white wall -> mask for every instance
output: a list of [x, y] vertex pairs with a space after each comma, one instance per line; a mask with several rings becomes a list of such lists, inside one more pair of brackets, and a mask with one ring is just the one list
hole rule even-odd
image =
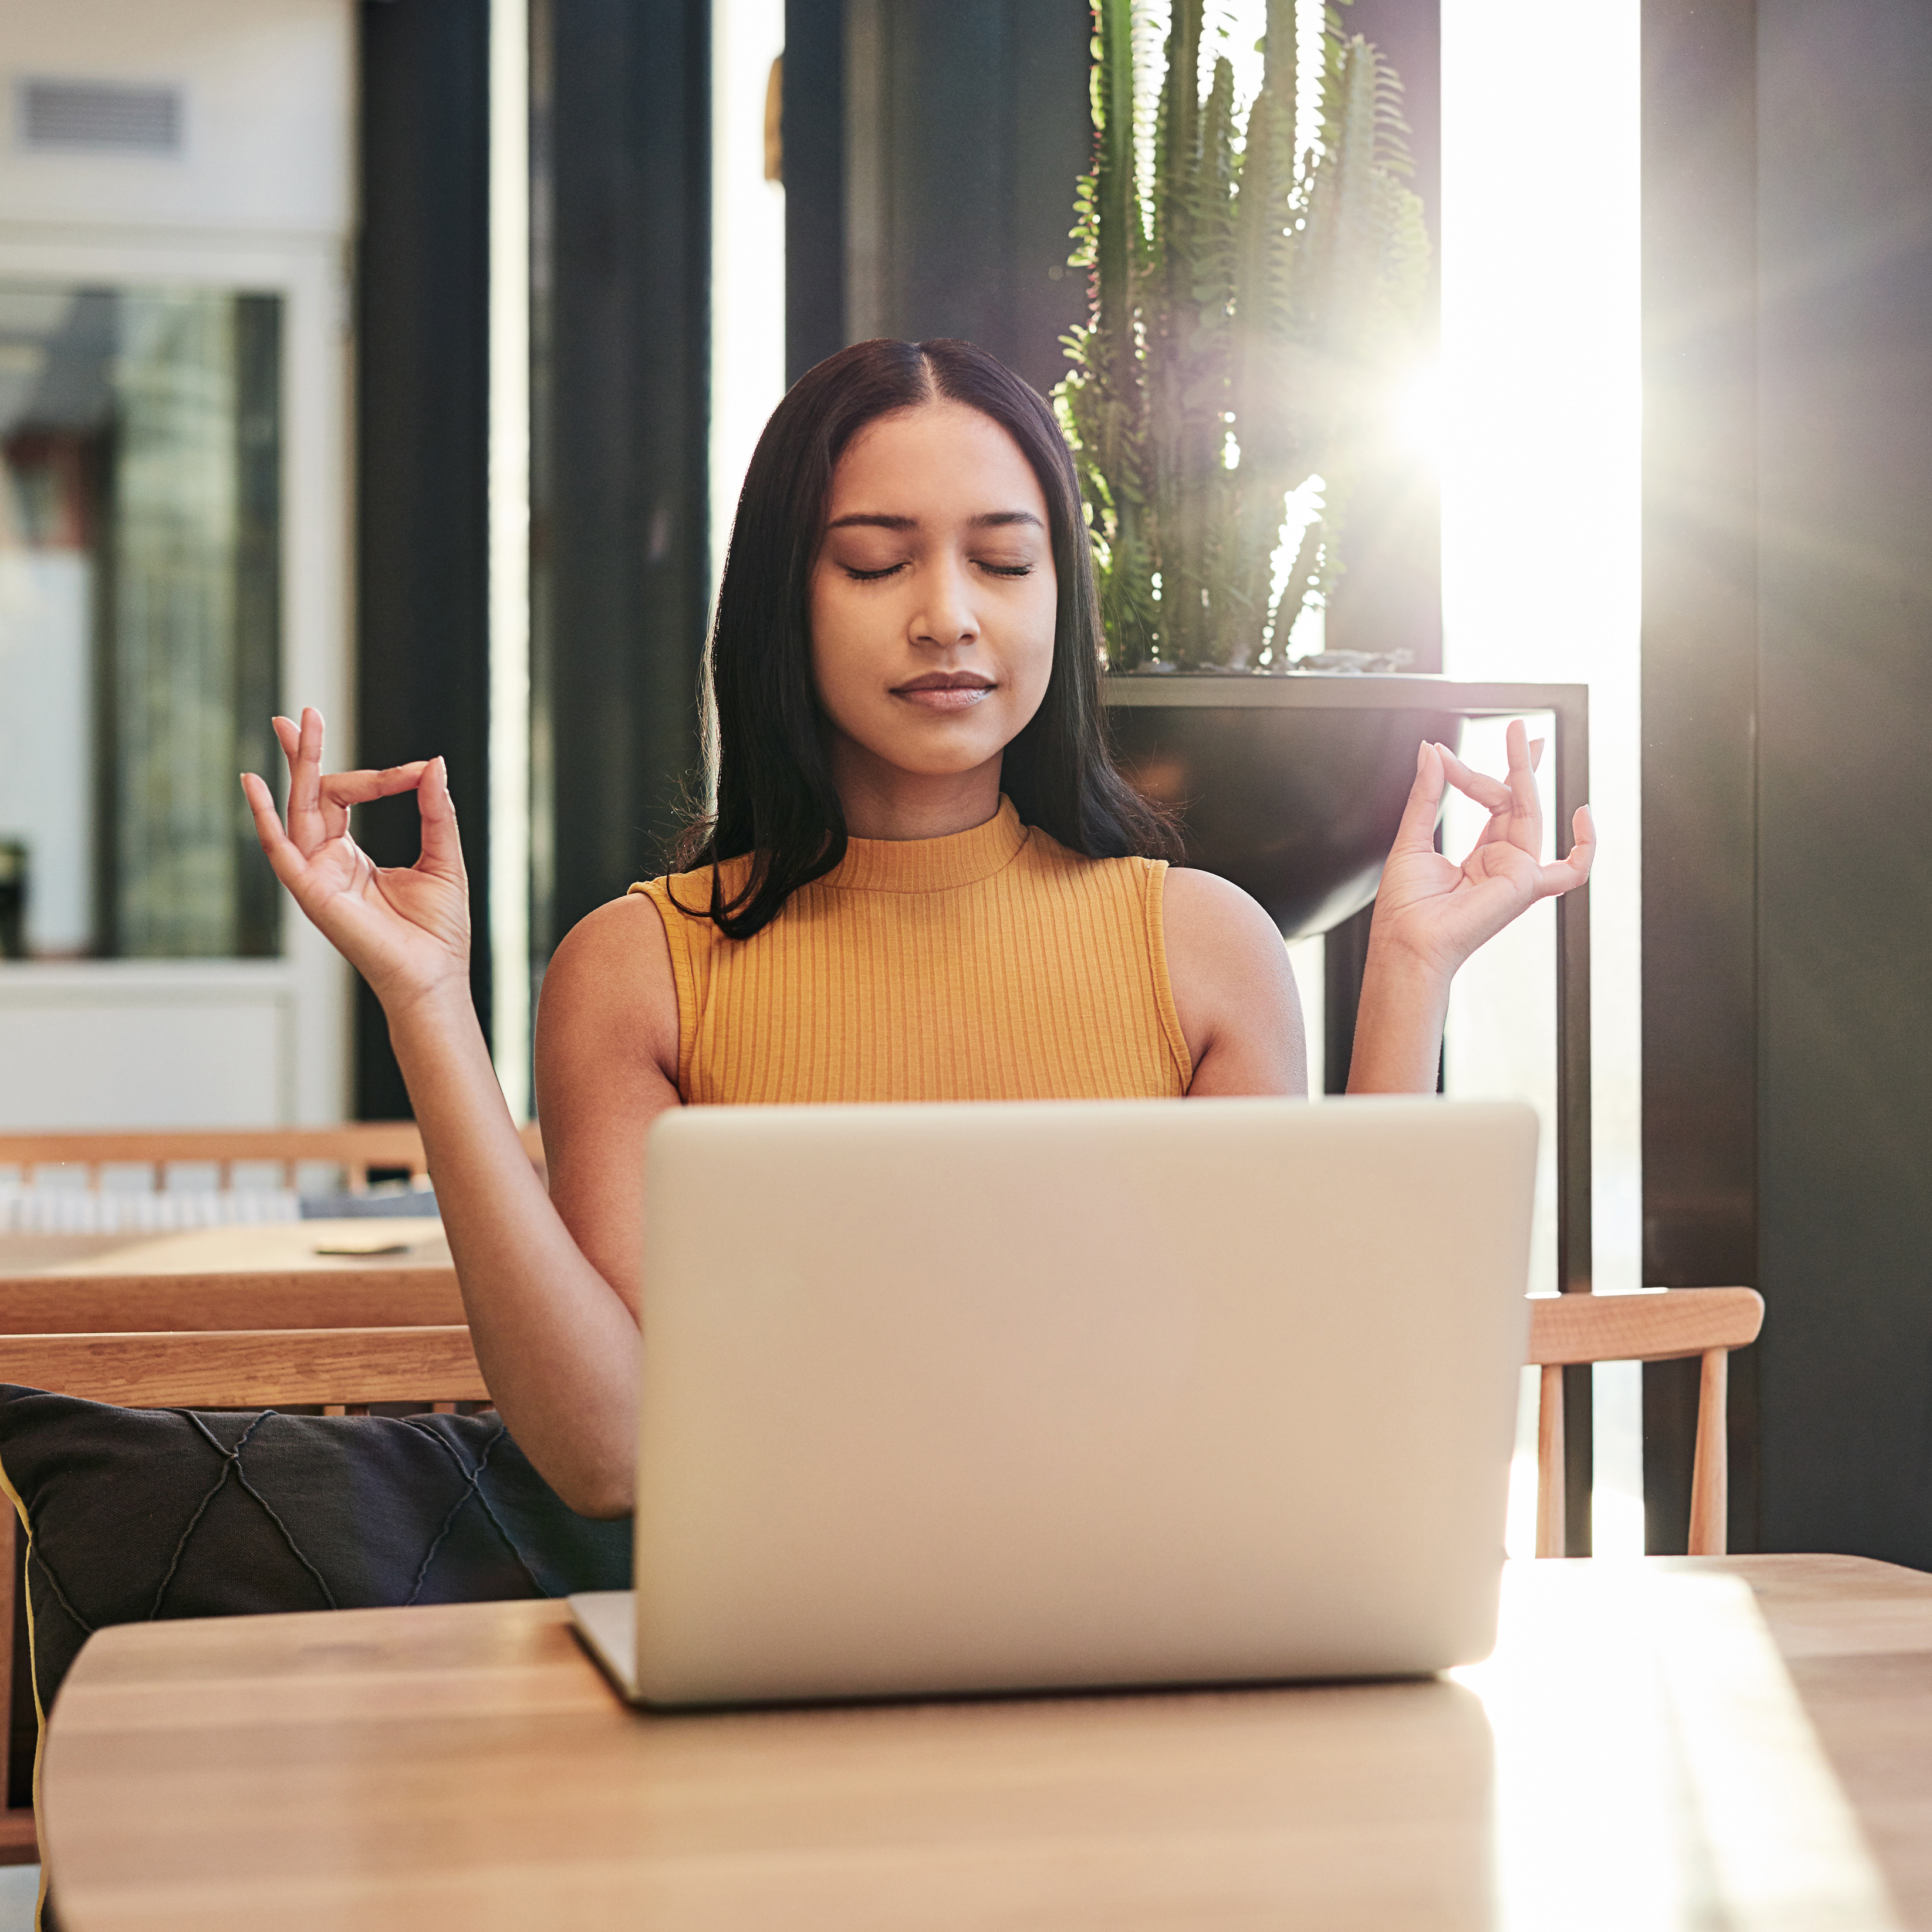
[[[348, 230], [351, 205], [352, 22], [344, 0], [0, 0], [0, 67], [7, 83], [0, 138], [0, 211], [7, 221], [199, 228], [341, 237]], [[184, 151], [177, 157], [28, 152], [18, 138], [18, 83], [25, 78], [179, 85], [185, 100]]]

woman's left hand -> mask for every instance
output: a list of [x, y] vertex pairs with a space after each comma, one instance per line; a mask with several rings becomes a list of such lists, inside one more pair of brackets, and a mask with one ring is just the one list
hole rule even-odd
[[[1507, 728], [1507, 778], [1501, 782], [1469, 768], [1443, 746], [1426, 743], [1420, 748], [1417, 773], [1402, 820], [1384, 868], [1376, 903], [1371, 940], [1377, 948], [1395, 948], [1446, 980], [1478, 948], [1538, 901], [1582, 886], [1589, 875], [1596, 841], [1587, 806], [1574, 814], [1573, 848], [1567, 858], [1546, 864], [1542, 859], [1543, 820], [1534, 772], [1542, 742], [1531, 746], [1522, 722]], [[1460, 864], [1434, 849], [1435, 829], [1446, 784], [1489, 809], [1491, 818], [1473, 849]]]

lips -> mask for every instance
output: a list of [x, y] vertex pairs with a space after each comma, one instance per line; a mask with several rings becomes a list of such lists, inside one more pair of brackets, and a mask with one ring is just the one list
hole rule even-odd
[[962, 710], [979, 703], [995, 687], [992, 680], [982, 674], [972, 671], [929, 672], [893, 688], [893, 694], [928, 710], [946, 712]]

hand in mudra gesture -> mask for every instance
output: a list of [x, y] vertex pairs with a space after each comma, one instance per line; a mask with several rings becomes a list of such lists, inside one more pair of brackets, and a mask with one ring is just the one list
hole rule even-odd
[[[317, 710], [304, 708], [299, 726], [283, 717], [272, 722], [290, 773], [286, 831], [267, 784], [251, 773], [241, 779], [262, 846], [276, 874], [310, 920], [362, 974], [393, 1017], [397, 1005], [455, 985], [467, 995], [470, 921], [466, 877], [444, 761], [440, 758], [389, 768], [323, 775], [321, 766], [324, 722]], [[411, 868], [379, 868], [356, 844], [349, 831], [350, 806], [411, 790], [417, 792], [422, 827], [422, 856]]]
[[[1522, 722], [1507, 728], [1508, 776], [1502, 782], [1473, 770], [1442, 746], [1424, 744], [1419, 751], [1417, 776], [1384, 872], [1376, 904], [1372, 937], [1384, 945], [1396, 945], [1445, 976], [1538, 900], [1562, 894], [1586, 882], [1595, 850], [1594, 829], [1586, 806], [1575, 812], [1573, 849], [1564, 860], [1546, 864], [1542, 857], [1543, 820], [1534, 775], [1542, 743], [1531, 746]], [[1434, 830], [1445, 785], [1449, 784], [1490, 811], [1491, 817], [1475, 845], [1460, 863], [1434, 849]]]

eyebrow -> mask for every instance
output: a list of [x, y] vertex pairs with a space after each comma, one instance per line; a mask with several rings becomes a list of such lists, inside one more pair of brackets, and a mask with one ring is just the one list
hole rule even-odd
[[[919, 520], [911, 517], [881, 513], [854, 513], [832, 520], [827, 528], [872, 527], [897, 532], [917, 529]], [[993, 528], [1028, 525], [1043, 530], [1041, 518], [1024, 509], [983, 512], [968, 520], [971, 527]]]

